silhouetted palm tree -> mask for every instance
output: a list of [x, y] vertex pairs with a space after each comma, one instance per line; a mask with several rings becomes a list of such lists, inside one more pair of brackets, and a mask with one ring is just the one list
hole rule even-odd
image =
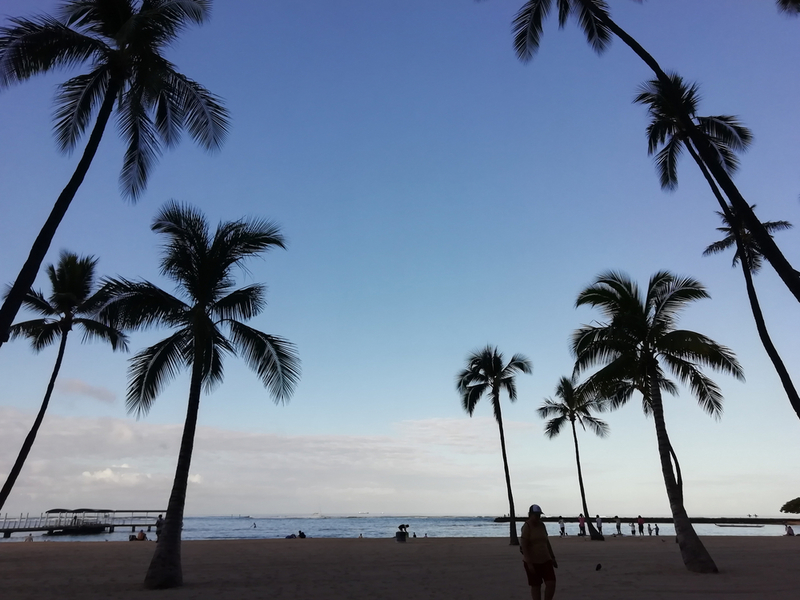
[[[663, 87], [671, 86], [670, 78], [655, 59], [631, 36], [611, 19], [607, 2], [603, 0], [528, 0], [518, 12], [513, 21], [514, 43], [517, 56], [524, 61], [530, 61], [539, 48], [544, 22], [555, 4], [557, 9], [559, 26], [563, 27], [571, 16], [577, 19], [593, 49], [600, 54], [608, 47], [612, 33], [628, 46], [653, 72]], [[795, 297], [800, 302], [800, 275], [788, 261], [755, 215], [727, 172], [724, 164], [720, 163], [718, 154], [707, 138], [695, 125], [690, 114], [681, 112], [678, 116], [682, 126], [706, 166], [759, 244], [763, 254]], [[792, 12], [796, 2], [779, 0], [779, 8]]]
[[94, 291], [96, 258], [79, 256], [69, 252], [61, 252], [57, 266], [49, 265], [46, 270], [52, 289], [48, 298], [39, 291], [29, 290], [24, 299], [25, 307], [44, 316], [40, 318], [15, 324], [10, 329], [10, 339], [21, 337], [28, 338], [34, 351], [39, 352], [58, 340], [59, 346], [55, 364], [39, 411], [32, 427], [0, 492], [0, 508], [2, 508], [18, 477], [31, 450], [47, 409], [62, 362], [69, 334], [75, 327], [83, 332], [83, 341], [96, 339], [108, 342], [114, 350], [127, 350], [127, 338], [122, 332], [99, 321], [94, 318], [105, 300], [105, 290]]
[[572, 431], [583, 512], [586, 517], [591, 539], [600, 540], [605, 538], [594, 526], [588, 510], [582, 474], [578, 441], [576, 430], [576, 421], [584, 430], [588, 428], [601, 438], [609, 434], [609, 427], [607, 423], [593, 416], [592, 412], [605, 410], [605, 400], [593, 390], [583, 385], [575, 385], [575, 378], [562, 377], [559, 382], [555, 394], [559, 401], [548, 398], [538, 410], [539, 417], [546, 419], [552, 417], [546, 424], [545, 433], [547, 437], [552, 438], [558, 436], [564, 426], [569, 423]]
[[625, 404], [636, 391], [641, 394], [645, 414], [654, 417], [661, 467], [683, 561], [689, 570], [697, 572], [717, 572], [717, 567], [694, 530], [684, 507], [681, 471], [667, 432], [661, 392], [677, 393], [677, 385], [665, 375], [664, 367], [687, 386], [705, 411], [717, 418], [721, 413], [723, 400], [719, 387], [701, 371], [702, 367], [708, 367], [743, 379], [743, 372], [732, 351], [701, 334], [676, 328], [678, 313], [689, 303], [709, 296], [702, 285], [692, 278], [680, 278], [666, 271], [653, 274], [643, 297], [639, 291], [638, 286], [624, 274], [609, 272], [600, 275], [595, 282], [579, 294], [576, 306], [588, 305], [599, 308], [607, 320], [601, 324], [582, 327], [573, 334], [572, 347], [576, 357], [575, 374], [596, 365], [603, 366], [587, 380], [602, 390], [613, 408]]
[[242, 322], [258, 315], [265, 307], [265, 286], [258, 284], [236, 289], [232, 271], [246, 260], [274, 247], [284, 248], [284, 239], [276, 225], [262, 220], [222, 222], [212, 234], [204, 215], [191, 207], [170, 203], [161, 210], [153, 222], [152, 230], [167, 237], [161, 264], [161, 273], [176, 282], [178, 297], [146, 281], [135, 282], [124, 279], [109, 280], [106, 286], [112, 298], [100, 314], [109, 322], [125, 328], [140, 329], [152, 326], [164, 326], [176, 329], [167, 338], [137, 353], [131, 362], [127, 399], [129, 412], [146, 415], [164, 385], [183, 369], [191, 370], [188, 408], [173, 486], [168, 504], [164, 527], [145, 579], [148, 588], [174, 587], [183, 584], [180, 554], [181, 531], [188, 479], [201, 394], [219, 384], [223, 378], [223, 356], [228, 355], [240, 356], [258, 375], [276, 403], [287, 402], [299, 379], [299, 360], [294, 345], [286, 340], [249, 327]]
[[478, 402], [484, 395], [488, 395], [491, 401], [495, 418], [499, 428], [502, 454], [509, 504], [510, 526], [510, 545], [519, 545], [516, 527], [516, 517], [507, 457], [500, 401], [500, 392], [505, 389], [511, 402], [515, 401], [517, 396], [514, 376], [519, 372], [528, 374], [532, 372], [532, 364], [526, 357], [520, 354], [513, 355], [508, 363], [504, 365], [503, 356], [496, 347], [488, 346], [469, 355], [467, 359], [467, 367], [457, 375], [457, 390], [461, 396], [464, 409], [471, 417]]
[[79, 64], [87, 64], [88, 71], [61, 84], [56, 95], [55, 130], [58, 147], [65, 152], [72, 152], [91, 124], [91, 132], [80, 160], [71, 178], [57, 199], [0, 311], [0, 346], [6, 339], [7, 332], [38, 272], [60, 223], [90, 167], [111, 114], [116, 106], [120, 133], [127, 145], [120, 180], [122, 193], [135, 201], [144, 190], [149, 174], [164, 148], [176, 146], [184, 129], [204, 149], [215, 150], [220, 146], [228, 127], [228, 116], [219, 99], [199, 84], [179, 72], [162, 54], [190, 23], [203, 23], [209, 13], [211, 0], [68, 0], [61, 3], [58, 18], [44, 15], [32, 19], [12, 18], [10, 26], [0, 28], [0, 88], [61, 68], [71, 68]]
[[[800, 398], [786, 367], [772, 341], [767, 329], [763, 315], [753, 282], [753, 275], [759, 271], [762, 265], [762, 255], [757, 244], [748, 230], [739, 223], [738, 227], [734, 225], [724, 212], [717, 211], [718, 216], [722, 219], [723, 226], [716, 228], [726, 236], [722, 239], [708, 246], [703, 253], [704, 256], [725, 251], [733, 247], [737, 248], [732, 261], [733, 266], [740, 265], [745, 279], [748, 297], [760, 339], [777, 372], [791, 404], [800, 419]], [[764, 226], [770, 234], [776, 231], [790, 229], [793, 225], [786, 220], [763, 222]], [[729, 206], [729, 214], [733, 214]]]

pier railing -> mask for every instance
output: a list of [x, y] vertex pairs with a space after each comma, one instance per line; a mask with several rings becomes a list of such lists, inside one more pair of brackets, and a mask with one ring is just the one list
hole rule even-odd
[[167, 512], [163, 510], [106, 510], [84, 509], [69, 510], [65, 509], [54, 509], [38, 515], [22, 514], [17, 517], [6, 514], [0, 521], [0, 531], [6, 539], [13, 533], [43, 531], [50, 533], [83, 533], [107, 531], [112, 532], [117, 528], [123, 528], [130, 527], [132, 532], [137, 528], [146, 528], [149, 532], [155, 525], [158, 515]]

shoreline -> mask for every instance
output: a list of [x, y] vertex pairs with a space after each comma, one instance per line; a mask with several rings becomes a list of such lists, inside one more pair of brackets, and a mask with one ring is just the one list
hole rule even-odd
[[[403, 544], [387, 539], [308, 539], [186, 541], [181, 545], [185, 586], [169, 592], [171, 599], [224, 598], [251, 600], [258, 598], [374, 599], [402, 600], [415, 597], [434, 600], [498, 598], [519, 599], [530, 597], [517, 547], [509, 546], [505, 538], [417, 538]], [[557, 597], [608, 600], [638, 600], [655, 597], [676, 600], [690, 594], [703, 598], [778, 599], [797, 597], [797, 565], [800, 560], [800, 538], [731, 536], [701, 538], [719, 567], [720, 574], [700, 575], [686, 571], [672, 537], [625, 537], [595, 543], [583, 538], [551, 538], [552, 546], [559, 561]], [[142, 581], [156, 544], [151, 543], [103, 542], [80, 544], [28, 543], [0, 544], [4, 600], [22, 600], [50, 593], [73, 599], [113, 598], [123, 600], [163, 597], [166, 592], [144, 590]]]

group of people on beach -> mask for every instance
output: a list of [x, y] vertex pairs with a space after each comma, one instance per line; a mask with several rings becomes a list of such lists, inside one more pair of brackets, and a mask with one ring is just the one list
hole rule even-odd
[[[638, 524], [639, 535], [643, 536], [645, 521], [640, 514], [636, 520], [630, 522], [631, 533], [632, 537], [636, 535], [636, 525]], [[582, 512], [578, 517], [578, 521], [579, 531], [578, 536], [586, 536], [586, 520]], [[560, 536], [564, 537], [568, 535], [566, 531], [565, 522], [562, 516], [559, 516], [558, 525], [559, 523]], [[616, 528], [616, 535], [622, 536], [622, 519], [618, 516], [614, 517]], [[648, 523], [647, 526], [648, 535], [659, 535], [659, 528], [657, 522], [654, 526]], [[603, 522], [600, 516], [596, 515], [595, 522], [598, 533], [603, 535]]]

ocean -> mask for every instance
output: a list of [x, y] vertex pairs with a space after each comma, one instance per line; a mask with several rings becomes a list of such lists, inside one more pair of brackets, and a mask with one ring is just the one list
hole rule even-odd
[[[183, 540], [268, 539], [285, 538], [302, 530], [309, 538], [357, 538], [361, 535], [366, 538], [393, 538], [400, 524], [408, 524], [409, 536], [436, 538], [481, 537], [508, 537], [509, 531], [508, 523], [495, 523], [492, 516], [462, 517], [454, 516], [434, 517], [360, 514], [348, 516], [255, 516], [235, 515], [184, 518]], [[711, 524], [694, 524], [695, 529], [700, 536], [780, 536], [785, 533], [782, 525], [765, 525], [761, 527], [721, 527]], [[119, 528], [112, 533], [72, 536], [49, 536], [40, 532], [33, 533], [34, 541], [80, 542], [103, 541], [127, 541], [131, 532], [129, 528]], [[674, 537], [674, 527], [668, 524], [659, 524], [660, 537]], [[0, 539], [0, 543], [19, 542], [25, 537], [25, 533], [16, 533], [7, 539]], [[549, 535], [557, 537], [559, 533], [557, 523], [546, 523]], [[566, 523], [566, 531], [569, 536], [577, 535], [578, 527], [576, 523]], [[604, 523], [604, 533], [608, 536], [616, 530], [613, 522]], [[625, 536], [630, 534], [630, 525], [623, 523], [622, 531]], [[147, 537], [154, 539], [154, 527]], [[518, 531], [523, 523], [517, 523]]]

